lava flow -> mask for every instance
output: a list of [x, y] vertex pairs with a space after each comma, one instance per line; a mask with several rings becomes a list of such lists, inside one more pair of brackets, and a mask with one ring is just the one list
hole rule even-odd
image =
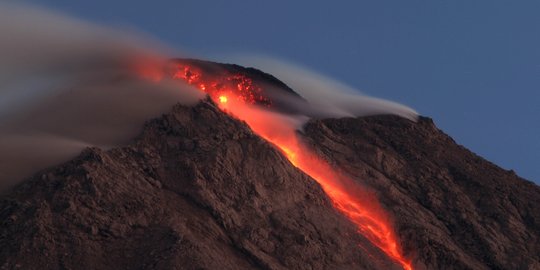
[[255, 103], [267, 106], [269, 106], [273, 103], [263, 93], [262, 88], [253, 83], [251, 79], [245, 75], [241, 74], [221, 74], [212, 76], [212, 74], [204, 73], [202, 69], [182, 63], [176, 63], [175, 68], [175, 72], [173, 72], [173, 78], [183, 80], [189, 84], [195, 86], [209, 95], [215, 100], [216, 98], [225, 94], [232, 96], [245, 103], [255, 104]]
[[270, 106], [272, 102], [264, 96], [260, 87], [256, 86], [248, 76], [235, 74], [223, 77], [214, 77], [207, 79], [200, 69], [179, 63], [177, 71], [173, 76], [186, 82], [209, 94], [222, 110], [247, 123], [254, 132], [279, 148], [293, 165], [317, 181], [331, 200], [334, 207], [356, 225], [360, 233], [389, 257], [407, 270], [412, 270], [411, 263], [403, 257], [398, 247], [398, 241], [385, 212], [373, 195], [360, 188], [353, 180], [338, 172], [302, 143], [296, 132], [296, 121], [290, 117], [253, 106], [254, 104]]
[[257, 109], [247, 104], [238, 103], [234, 98], [230, 103], [225, 96], [219, 96], [220, 108], [247, 123], [253, 131], [282, 150], [291, 163], [318, 182], [331, 200], [334, 206], [351, 221], [356, 225], [360, 233], [394, 260], [402, 265], [403, 269], [412, 270], [412, 265], [399, 253], [397, 239], [388, 223], [384, 210], [373, 200], [373, 196], [355, 187], [356, 185], [352, 180], [337, 172], [326, 162], [301, 143], [297, 135], [293, 121], [287, 117], [274, 113]]

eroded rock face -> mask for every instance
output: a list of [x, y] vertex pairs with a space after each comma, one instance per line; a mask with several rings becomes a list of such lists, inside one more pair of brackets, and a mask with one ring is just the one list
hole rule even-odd
[[383, 204], [392, 214], [405, 251], [405, 255], [414, 258], [418, 267], [432, 269], [540, 269], [540, 187], [521, 178], [511, 171], [505, 171], [457, 144], [448, 136], [436, 128], [430, 119], [421, 117], [417, 124], [395, 116], [375, 116], [355, 119], [331, 119], [311, 122], [306, 126], [304, 136], [307, 142], [329, 161], [362, 184], [376, 192]]
[[171, 113], [148, 123], [139, 137], [129, 146], [108, 151], [92, 148], [85, 151], [77, 158], [60, 166], [43, 171], [2, 196], [0, 204], [0, 269], [6, 269], [307, 269], [400, 269], [358, 234], [353, 225], [335, 211], [319, 186], [311, 179], [295, 168], [273, 147], [255, 135], [242, 123], [229, 117], [217, 109], [213, 103], [206, 101], [193, 108], [177, 106]]
[[[246, 125], [224, 114], [209, 100], [191, 108], [178, 106], [170, 113], [148, 123], [139, 137], [128, 146], [107, 151], [94, 148], [86, 150], [76, 159], [40, 173], [3, 195], [0, 204], [0, 269], [341, 269], [401, 269], [355, 232], [354, 226], [332, 208], [331, 204], [316, 182], [296, 169], [273, 147], [250, 131]], [[334, 166], [374, 192], [393, 217], [406, 257], [413, 259], [415, 269], [540, 269], [540, 188], [508, 171], [503, 170], [458, 145], [425, 117], [416, 123], [393, 116], [375, 116], [355, 119], [330, 119], [309, 122], [301, 135], [307, 143]]]

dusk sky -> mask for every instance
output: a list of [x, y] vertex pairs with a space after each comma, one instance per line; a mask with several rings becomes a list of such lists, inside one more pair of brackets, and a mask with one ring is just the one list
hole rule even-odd
[[104, 1], [41, 0], [34, 3], [103, 24], [137, 29], [158, 39], [179, 51], [210, 60], [237, 54], [259, 54], [276, 57], [308, 68], [336, 79], [369, 95], [402, 103], [415, 109], [422, 115], [432, 117], [438, 126], [458, 142], [483, 157], [506, 169], [511, 169], [524, 178], [540, 183], [540, 48], [540, 1], [534, 0], [444, 1], [440, 0], [422, 1], [415, 0], [403, 1], [211, 1]]

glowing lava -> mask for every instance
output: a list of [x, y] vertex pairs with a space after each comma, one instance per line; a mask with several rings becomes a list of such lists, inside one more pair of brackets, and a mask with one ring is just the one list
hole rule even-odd
[[228, 99], [227, 96], [222, 96], [224, 95], [220, 96], [219, 97], [218, 99], [220, 103], [227, 103]]
[[229, 73], [224, 70], [219, 74], [212, 74], [204, 73], [202, 69], [197, 67], [192, 66], [185, 63], [176, 63], [173, 72], [173, 78], [180, 79], [210, 95], [215, 100], [222, 101], [221, 98], [226, 93], [245, 103], [254, 104], [259, 104], [265, 106], [269, 106], [272, 104], [271, 100], [264, 95], [262, 87], [255, 84], [252, 79], [243, 74]]
[[291, 117], [276, 113], [252, 105], [254, 104], [271, 106], [271, 101], [263, 95], [262, 88], [254, 84], [251, 79], [244, 75], [234, 74], [227, 74], [223, 77], [207, 76], [198, 68], [179, 63], [173, 77], [181, 79], [207, 93], [214, 99], [221, 109], [237, 118], [246, 122], [254, 132], [279, 148], [293, 165], [317, 181], [331, 200], [334, 207], [355, 224], [359, 232], [373, 244], [379, 248], [388, 256], [407, 270], [412, 270], [411, 263], [403, 257], [399, 249], [397, 238], [391, 226], [386, 212], [380, 205], [374, 195], [368, 192], [348, 177], [338, 172], [325, 161], [302, 143], [296, 132], [298, 121]]
[[404, 258], [399, 251], [397, 238], [389, 224], [387, 216], [383, 209], [377, 202], [375, 196], [363, 190], [351, 179], [339, 173], [324, 160], [319, 157], [301, 142], [298, 137], [293, 119], [279, 114], [259, 109], [250, 105], [237, 102], [220, 103], [220, 108], [247, 123], [253, 131], [282, 150], [291, 163], [318, 182], [331, 200], [335, 208], [337, 209], [356, 225], [360, 233], [405, 269], [412, 270], [411, 263]]

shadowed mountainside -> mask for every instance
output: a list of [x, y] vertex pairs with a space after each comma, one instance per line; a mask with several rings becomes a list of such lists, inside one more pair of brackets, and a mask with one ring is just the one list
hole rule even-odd
[[387, 209], [392, 213], [404, 250], [411, 251], [418, 262], [432, 269], [540, 269], [540, 187], [519, 177], [513, 172], [502, 169], [457, 144], [448, 136], [436, 128], [431, 119], [423, 117], [416, 123], [393, 116], [376, 116], [354, 119], [334, 119], [314, 121], [306, 126], [304, 136], [319, 153], [339, 168], [376, 192]]
[[42, 172], [3, 196], [0, 206], [0, 260], [2, 269], [116, 269], [120, 266], [124, 269], [334, 269], [399, 269], [367, 241], [357, 234], [353, 225], [335, 211], [317, 184], [295, 168], [273, 147], [255, 135], [243, 124], [229, 117], [208, 101], [191, 108], [177, 106], [173, 112], [147, 124], [142, 135], [129, 146], [108, 151], [88, 149], [77, 158], [60, 166]]
[[[353, 225], [337, 212], [316, 182], [293, 166], [278, 150], [255, 134], [243, 123], [220, 111], [211, 100], [206, 100], [194, 107], [177, 106], [169, 113], [147, 123], [139, 136], [126, 146], [106, 151], [95, 148], [88, 148], [76, 159], [43, 171], [3, 194], [0, 203], [0, 269], [332, 269], [401, 269], [358, 233]], [[315, 120], [309, 122], [300, 134], [309, 146], [332, 165], [374, 192], [392, 217], [405, 256], [411, 259], [416, 269], [540, 269], [540, 187], [498, 167], [460, 146], [436, 127], [430, 119], [421, 117], [417, 123], [396, 116], [384, 116]], [[271, 75], [233, 65], [222, 65], [223, 69], [255, 76], [263, 83], [282, 87]]]

